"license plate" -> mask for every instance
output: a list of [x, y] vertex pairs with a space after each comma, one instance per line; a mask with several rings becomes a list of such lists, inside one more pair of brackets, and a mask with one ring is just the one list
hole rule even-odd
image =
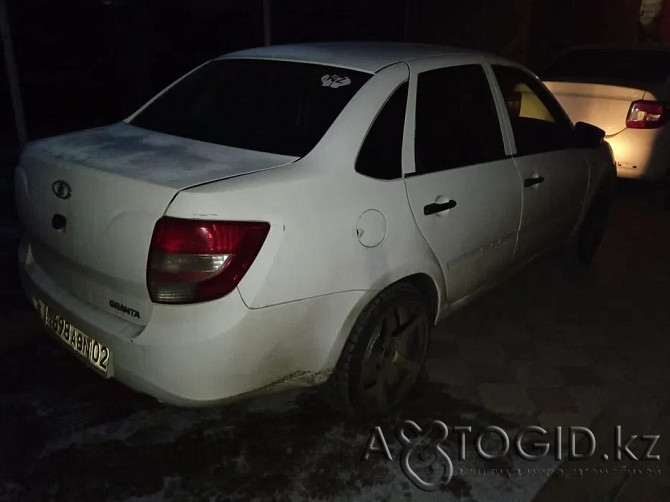
[[111, 351], [107, 347], [96, 341], [84, 333], [51, 309], [40, 300], [36, 300], [35, 303], [44, 324], [49, 330], [56, 334], [58, 338], [78, 354], [85, 359], [95, 368], [101, 371], [106, 375], [108, 371], [111, 358]]

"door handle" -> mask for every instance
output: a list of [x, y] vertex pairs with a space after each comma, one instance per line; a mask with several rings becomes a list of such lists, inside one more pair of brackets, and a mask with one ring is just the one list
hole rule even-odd
[[524, 185], [525, 187], [529, 187], [540, 184], [541, 183], [545, 180], [545, 178], [541, 176], [536, 177], [526, 178], [524, 181]]
[[441, 212], [452, 208], [457, 205], [456, 201], [452, 200], [442, 203], [432, 203], [424, 206], [424, 215], [429, 215]]

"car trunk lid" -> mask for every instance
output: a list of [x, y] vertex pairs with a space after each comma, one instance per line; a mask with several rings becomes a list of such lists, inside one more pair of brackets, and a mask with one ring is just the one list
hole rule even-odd
[[[136, 324], [146, 324], [151, 311], [151, 303], [146, 284], [146, 266], [151, 238], [155, 224], [180, 190], [210, 182], [280, 166], [294, 161], [295, 157], [244, 150], [167, 135], [121, 123], [113, 125], [36, 141], [26, 148], [16, 172], [16, 197], [20, 218], [30, 238], [34, 260], [66, 291], [104, 310]], [[205, 215], [193, 214], [194, 218], [225, 219], [225, 215]]]
[[604, 130], [607, 136], [615, 135], [626, 128], [626, 120], [631, 103], [644, 97], [646, 90], [637, 88], [596, 83], [549, 81], [544, 83], [558, 100], [570, 117], [573, 122], [586, 122], [594, 125]]

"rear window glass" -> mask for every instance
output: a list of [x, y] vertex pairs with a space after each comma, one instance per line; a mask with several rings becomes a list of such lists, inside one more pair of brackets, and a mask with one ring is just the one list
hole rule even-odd
[[130, 123], [136, 126], [173, 135], [224, 145], [259, 151], [302, 157], [315, 146], [345, 106], [371, 75], [358, 71], [319, 65], [280, 61], [231, 59], [211, 61], [176, 84], [137, 115]]
[[543, 71], [541, 76], [545, 80], [568, 78], [572, 78], [604, 80], [620, 80], [635, 81], [647, 83], [663, 83], [670, 75], [670, 52], [655, 51], [631, 50], [593, 49], [589, 50], [570, 51], [552, 63]]

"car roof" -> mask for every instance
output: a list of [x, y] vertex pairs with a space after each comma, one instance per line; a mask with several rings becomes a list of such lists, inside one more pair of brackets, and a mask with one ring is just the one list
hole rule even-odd
[[483, 52], [459, 48], [445, 46], [415, 43], [383, 42], [320, 42], [270, 46], [242, 50], [221, 56], [219, 59], [244, 58], [283, 60], [327, 65], [374, 73], [389, 65], [405, 61], [436, 56], [485, 56]]

